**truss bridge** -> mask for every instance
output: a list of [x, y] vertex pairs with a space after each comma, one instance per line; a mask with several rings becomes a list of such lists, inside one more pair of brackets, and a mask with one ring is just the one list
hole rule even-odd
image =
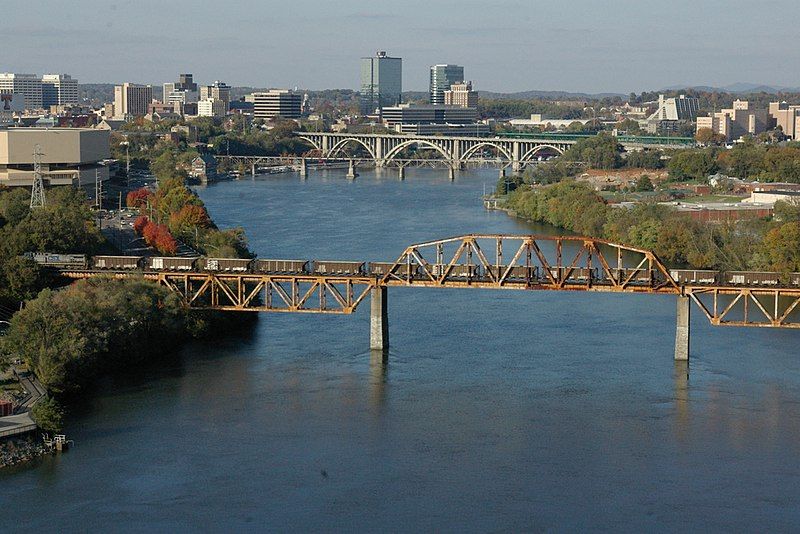
[[163, 285], [180, 296], [189, 308], [228, 311], [352, 314], [369, 296], [370, 302], [370, 342], [372, 350], [388, 349], [388, 288], [436, 288], [571, 292], [670, 295], [677, 297], [676, 360], [686, 360], [689, 356], [689, 324], [691, 302], [716, 326], [735, 326], [785, 328], [800, 328], [800, 272], [788, 277], [779, 273], [755, 273], [749, 278], [743, 274], [726, 277], [715, 271], [671, 271], [650, 251], [587, 237], [483, 234], [472, 234], [410, 245], [394, 260], [386, 262], [279, 260], [247, 260], [199, 259], [178, 269], [61, 269], [63, 276], [76, 279], [98, 276], [129, 277], [140, 276]]

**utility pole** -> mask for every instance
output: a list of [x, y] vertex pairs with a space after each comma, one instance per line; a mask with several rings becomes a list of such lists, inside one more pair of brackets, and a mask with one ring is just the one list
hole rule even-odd
[[95, 174], [95, 190], [96, 200], [95, 204], [98, 209], [102, 211], [102, 193], [103, 195], [102, 186], [102, 182], [99, 176], [99, 169], [96, 169]]
[[42, 176], [41, 165], [41, 158], [43, 154], [41, 151], [41, 146], [37, 143], [34, 148], [33, 156], [34, 162], [34, 174], [31, 195], [30, 208], [39, 208], [45, 206], [45, 194]]

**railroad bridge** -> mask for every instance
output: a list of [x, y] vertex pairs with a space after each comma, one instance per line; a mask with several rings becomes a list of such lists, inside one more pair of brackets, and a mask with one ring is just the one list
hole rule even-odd
[[[690, 306], [693, 302], [713, 325], [784, 328], [800, 328], [800, 285], [795, 283], [766, 286], [757, 283], [727, 284], [718, 280], [679, 282], [652, 252], [593, 238], [559, 236], [472, 234], [410, 245], [394, 261], [385, 263], [313, 262], [311, 268], [262, 270], [244, 269], [240, 272], [211, 271], [198, 268], [183, 272], [158, 270], [130, 271], [116, 270], [62, 269], [62, 275], [75, 279], [103, 276], [126, 277], [140, 276], [161, 284], [179, 295], [191, 308], [233, 311], [352, 314], [367, 297], [371, 299], [370, 348], [385, 351], [388, 347], [388, 288], [403, 287], [512, 290], [529, 291], [571, 291], [673, 295], [677, 297], [676, 360], [689, 360]], [[263, 260], [295, 265], [307, 265], [306, 261]]]

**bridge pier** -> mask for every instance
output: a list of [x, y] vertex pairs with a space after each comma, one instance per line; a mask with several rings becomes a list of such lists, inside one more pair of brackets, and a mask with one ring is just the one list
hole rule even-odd
[[499, 170], [499, 179], [504, 179], [506, 176], [506, 172], [505, 167], [501, 167]]
[[349, 179], [354, 179], [359, 175], [356, 173], [355, 166], [353, 160], [349, 160], [349, 166], [348, 171], [346, 177]]
[[690, 352], [690, 297], [681, 295], [677, 297], [677, 320], [675, 344], [675, 352], [674, 359], [677, 361], [688, 361]]
[[404, 180], [405, 178], [405, 166], [401, 165], [399, 168], [399, 178], [400, 180]]
[[451, 165], [448, 170], [449, 174], [448, 174], [450, 181], [455, 181], [455, 167], [454, 169]]
[[301, 178], [307, 178], [308, 172], [308, 164], [306, 158], [301, 158], [301, 160], [299, 170], [299, 174]]
[[386, 351], [389, 347], [388, 324], [388, 312], [387, 291], [387, 287], [377, 287], [370, 290], [370, 299], [371, 303], [370, 312], [370, 349], [374, 351]]
[[256, 173], [256, 166], [254, 162], [252, 165], [251, 163], [251, 176], [255, 177]]

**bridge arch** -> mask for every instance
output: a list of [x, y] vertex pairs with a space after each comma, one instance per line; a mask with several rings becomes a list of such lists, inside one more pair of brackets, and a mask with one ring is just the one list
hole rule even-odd
[[413, 145], [422, 145], [427, 146], [436, 150], [443, 156], [445, 160], [452, 160], [453, 156], [442, 148], [442, 147], [433, 142], [422, 139], [414, 139], [405, 141], [392, 148], [384, 157], [385, 162], [387, 163], [393, 160], [403, 149]]
[[368, 152], [370, 156], [373, 160], [377, 159], [374, 150], [366, 143], [362, 140], [356, 137], [351, 137], [347, 138], [344, 138], [336, 142], [329, 150], [327, 157], [333, 157], [340, 151], [348, 144], [353, 143], [359, 144]]
[[555, 151], [560, 155], [563, 155], [565, 151], [561, 148], [555, 145], [547, 144], [542, 144], [534, 147], [526, 152], [520, 159], [520, 163], [525, 163], [529, 161], [529, 159], [539, 152], [545, 149], [551, 149]]
[[302, 135], [298, 138], [305, 141], [315, 148], [315, 150], [321, 151], [321, 145], [316, 142], [311, 138]]
[[507, 160], [512, 161], [513, 158], [510, 152], [505, 148], [495, 143], [487, 141], [483, 141], [472, 146], [463, 153], [461, 157], [462, 161], [465, 161], [473, 154], [479, 149], [488, 146], [495, 148], [499, 151], [498, 152], [503, 154]]

